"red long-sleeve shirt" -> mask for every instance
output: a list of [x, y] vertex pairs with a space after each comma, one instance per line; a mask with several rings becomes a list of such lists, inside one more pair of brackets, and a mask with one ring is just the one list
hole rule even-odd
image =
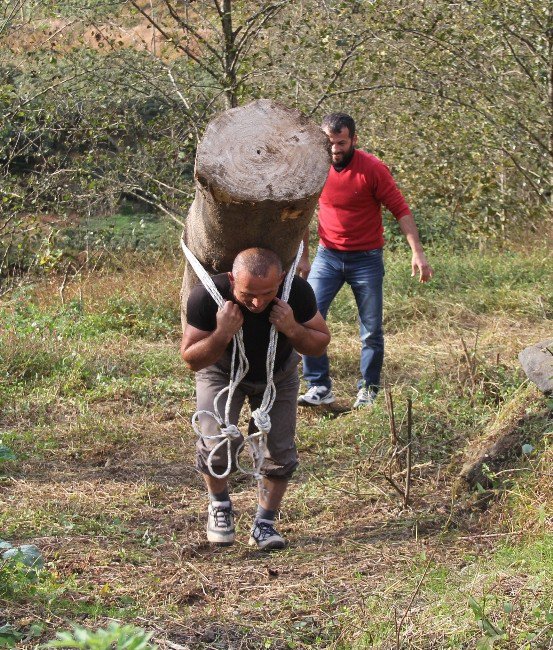
[[327, 248], [346, 251], [372, 250], [384, 246], [382, 215], [382, 204], [398, 219], [411, 213], [410, 209], [394, 180], [387, 166], [375, 156], [360, 150], [355, 150], [352, 159], [345, 169], [337, 172], [332, 165], [328, 177], [319, 200], [319, 235], [321, 244]]

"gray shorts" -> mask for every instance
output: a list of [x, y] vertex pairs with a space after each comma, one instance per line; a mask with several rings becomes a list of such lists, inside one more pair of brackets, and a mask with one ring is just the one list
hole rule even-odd
[[[274, 373], [276, 397], [270, 413], [271, 429], [267, 437], [267, 448], [261, 472], [265, 476], [276, 479], [289, 479], [298, 465], [298, 456], [294, 438], [296, 426], [297, 402], [299, 387], [298, 364], [301, 357], [294, 351], [280, 370]], [[213, 411], [213, 400], [221, 389], [228, 385], [229, 380], [230, 358], [226, 356], [215, 364], [197, 372], [196, 381], [197, 410]], [[252, 411], [261, 405], [266, 382], [242, 381], [235, 390], [230, 411], [230, 422], [236, 425], [246, 397]], [[197, 467], [203, 474], [208, 474], [207, 457], [220, 440], [206, 440], [199, 438], [197, 442]], [[218, 474], [224, 473], [227, 467], [227, 446], [225, 443], [212, 458], [212, 470]], [[199, 416], [200, 427], [204, 435], [216, 435], [220, 432], [216, 421], [211, 417], [204, 414]], [[232, 472], [236, 471], [235, 456], [236, 450], [245, 439], [241, 436], [232, 440]], [[223, 417], [227, 395], [223, 395], [218, 404], [220, 413]], [[250, 418], [248, 433], [256, 432], [256, 427]], [[240, 465], [248, 466], [245, 458]], [[246, 443], [244, 453], [250, 447]]]

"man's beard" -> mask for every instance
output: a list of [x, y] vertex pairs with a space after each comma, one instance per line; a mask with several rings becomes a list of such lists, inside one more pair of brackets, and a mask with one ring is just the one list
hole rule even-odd
[[353, 145], [348, 153], [343, 155], [342, 160], [338, 162], [332, 162], [332, 165], [336, 171], [340, 171], [344, 169], [351, 161], [354, 154], [355, 148]]

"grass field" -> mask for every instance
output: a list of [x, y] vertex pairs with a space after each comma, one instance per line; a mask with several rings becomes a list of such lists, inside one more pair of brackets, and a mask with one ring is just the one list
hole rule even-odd
[[[211, 548], [204, 539], [206, 500], [202, 481], [193, 468], [194, 380], [177, 356], [180, 332], [178, 297], [183, 261], [168, 254], [136, 254], [123, 259], [121, 271], [83, 269], [59, 294], [62, 278], [52, 277], [10, 295], [0, 307], [0, 443], [16, 460], [0, 460], [0, 538], [13, 544], [34, 543], [42, 550], [47, 566], [35, 576], [20, 566], [0, 561], [0, 647], [34, 648], [77, 623], [92, 630], [118, 622], [148, 630], [159, 648], [276, 648], [553, 648], [552, 422], [546, 399], [532, 395], [516, 359], [521, 348], [551, 336], [553, 264], [543, 251], [489, 253], [432, 251], [435, 279], [425, 287], [411, 280], [407, 253], [403, 249], [386, 253], [386, 384], [392, 395], [400, 434], [405, 437], [407, 399], [413, 402], [413, 476], [408, 507], [386, 477], [401, 485], [406, 472], [392, 464], [388, 415], [383, 395], [371, 411], [349, 412], [357, 378], [358, 344], [353, 299], [346, 290], [340, 294], [329, 319], [333, 338], [330, 349], [339, 404], [336, 410], [300, 409], [297, 437], [302, 462], [284, 502], [279, 525], [291, 543], [285, 551], [264, 556], [246, 546], [257, 488], [249, 477], [237, 476], [231, 481], [238, 524], [238, 541], [231, 549]], [[509, 404], [529, 400], [524, 436], [534, 450], [507, 464], [488, 501], [476, 494], [453, 499], [452, 489], [466, 447], [481, 435]]]

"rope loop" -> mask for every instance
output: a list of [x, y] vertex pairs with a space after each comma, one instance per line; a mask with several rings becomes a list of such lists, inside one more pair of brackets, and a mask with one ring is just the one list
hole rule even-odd
[[256, 480], [260, 481], [263, 477], [261, 473], [261, 469], [265, 458], [265, 451], [267, 447], [267, 434], [261, 430], [248, 435], [239, 450], [239, 452], [246, 443], [249, 447], [253, 462], [253, 467], [251, 470], [247, 469], [240, 464], [237, 452], [236, 459], [236, 467], [244, 474], [253, 476]]
[[212, 436], [208, 436], [203, 433], [200, 426], [199, 421], [199, 416], [203, 414], [207, 415], [213, 418], [217, 423], [220, 427], [224, 426], [224, 421], [219, 417], [217, 413], [205, 410], [199, 410], [194, 413], [192, 417], [191, 423], [194, 431], [199, 437], [206, 439], [216, 439], [220, 438], [220, 434], [216, 434]]
[[[232, 450], [230, 438], [224, 436], [217, 445], [215, 445], [209, 454], [206, 463], [211, 476], [219, 479], [226, 478], [230, 473], [232, 469]], [[225, 471], [221, 474], [217, 474], [213, 468], [213, 458], [218, 451], [223, 445], [227, 445], [227, 466]], [[211, 439], [218, 437], [216, 436], [212, 436]]]

